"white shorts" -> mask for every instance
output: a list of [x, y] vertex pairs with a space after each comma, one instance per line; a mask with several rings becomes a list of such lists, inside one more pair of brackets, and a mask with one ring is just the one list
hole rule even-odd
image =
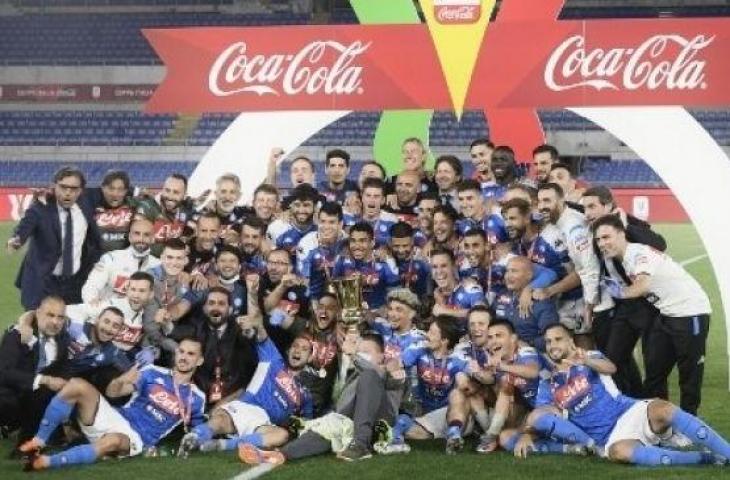
[[656, 445], [663, 440], [667, 440], [672, 434], [671, 427], [666, 433], [659, 435], [652, 431], [648, 416], [648, 405], [653, 400], [636, 400], [638, 401], [619, 417], [605, 445], [604, 452], [607, 457], [610, 447], [615, 443], [626, 440], [633, 440], [638, 441], [645, 445]]
[[574, 300], [560, 300], [558, 303], [558, 313], [560, 323], [569, 329], [575, 334], [585, 334], [590, 333], [592, 329], [591, 326], [584, 321], [585, 305], [584, 299], [582, 297]]
[[[448, 407], [442, 407], [442, 408], [434, 410], [415, 419], [415, 423], [417, 424], [433, 435], [433, 439], [442, 439], [446, 438], [448, 429], [447, 411]], [[469, 435], [473, 428], [473, 419], [471, 416], [464, 427], [463, 435]]]
[[259, 407], [238, 400], [234, 400], [219, 407], [226, 412], [230, 417], [238, 435], [246, 435], [254, 433], [258, 427], [272, 424], [266, 411]]
[[82, 432], [86, 436], [90, 443], [95, 442], [105, 435], [110, 434], [121, 434], [125, 436], [129, 439], [129, 457], [138, 455], [143, 452], [144, 447], [143, 442], [138, 432], [132, 428], [127, 419], [123, 417], [119, 411], [110, 405], [106, 399], [100, 395], [96, 414], [92, 426], [85, 425], [81, 422], [78, 422]]

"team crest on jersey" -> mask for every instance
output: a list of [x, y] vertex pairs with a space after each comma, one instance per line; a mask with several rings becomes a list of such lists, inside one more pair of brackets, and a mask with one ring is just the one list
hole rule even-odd
[[563, 409], [567, 409], [574, 405], [576, 401], [583, 397], [591, 391], [591, 386], [588, 378], [584, 375], [578, 375], [573, 377], [572, 377], [563, 385], [554, 389], [554, 396], [557, 406]]
[[301, 392], [295, 379], [291, 374], [284, 370], [282, 370], [276, 374], [275, 380], [280, 389], [284, 392], [290, 404], [297, 406], [301, 405], [302, 398]]

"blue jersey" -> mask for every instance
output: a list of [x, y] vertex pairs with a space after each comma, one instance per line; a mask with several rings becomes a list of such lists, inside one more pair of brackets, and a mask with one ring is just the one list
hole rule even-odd
[[400, 281], [397, 268], [394, 261], [390, 260], [385, 262], [372, 260], [368, 261], [357, 260], [347, 257], [341, 256], [336, 259], [333, 271], [332, 278], [346, 278], [356, 274], [361, 274], [363, 281], [363, 296], [365, 301], [370, 309], [375, 309], [381, 307], [386, 303], [386, 296], [389, 289], [398, 286]]
[[485, 291], [489, 288], [489, 270], [481, 266], [472, 266], [467, 258], [461, 258], [458, 262], [458, 273], [460, 281], [470, 278], [475, 280]]
[[271, 242], [278, 249], [283, 249], [293, 256], [301, 239], [308, 234], [317, 230], [316, 225], [311, 224], [303, 229], [300, 229], [291, 223], [280, 220], [276, 220], [269, 225], [267, 231], [267, 235]]
[[321, 181], [317, 186], [317, 189], [320, 194], [325, 197], [326, 201], [338, 203], [342, 205], [348, 196], [354, 194], [359, 194], [359, 190], [357, 185], [353, 180], [346, 179], [344, 183], [340, 189], [336, 190], [330, 187], [329, 181], [325, 180]]
[[531, 314], [527, 317], [521, 317], [519, 310], [519, 296], [513, 292], [507, 291], [495, 297], [493, 304], [495, 315], [498, 319], [510, 321], [519, 339], [541, 351], [545, 351], [544, 333], [547, 328], [560, 322], [557, 307], [553, 299], [539, 300], [533, 300]]
[[[510, 253], [497, 260], [492, 264], [490, 281], [491, 285], [491, 293], [495, 297], [507, 291], [504, 279], [508, 262], [517, 255]], [[554, 271], [539, 264], [533, 262], [533, 278], [530, 283], [530, 287], [534, 289], [547, 287], [554, 283], [558, 278]]]
[[455, 227], [459, 237], [463, 237], [468, 232], [477, 228], [481, 228], [486, 233], [488, 243], [493, 244], [505, 242], [509, 240], [509, 236], [507, 232], [503, 218], [498, 214], [489, 214], [479, 221], [469, 218], [464, 218], [457, 220]]
[[[540, 381], [540, 375], [534, 379], [529, 379], [509, 373], [498, 371], [495, 375], [495, 381], [500, 385], [507, 385], [512, 386], [515, 390], [531, 408], [535, 408]], [[538, 365], [541, 373], [549, 368], [546, 361], [533, 347], [523, 347], [518, 349], [513, 360], [509, 363], [516, 365], [527, 365], [534, 364]]]
[[464, 309], [468, 310], [477, 305], [483, 305], [485, 302], [484, 292], [480, 285], [472, 283], [465, 284], [459, 284], [446, 299], [445, 307], [453, 309]]
[[141, 369], [135, 387], [135, 393], [126, 405], [118, 409], [121, 414], [141, 437], [145, 447], [154, 446], [180, 424], [184, 417], [191, 427], [204, 422], [205, 396], [201, 390], [192, 383], [178, 385], [176, 390], [171, 370], [155, 366], [148, 366]]
[[498, 202], [500, 201], [507, 191], [507, 187], [496, 183], [497, 182], [490, 181], [486, 182], [480, 182], [481, 192], [483, 200], [490, 200]]
[[[544, 226], [542, 230], [529, 245], [521, 243], [517, 247], [521, 254], [527, 256], [533, 263], [541, 265], [555, 272], [558, 281], [562, 279], [573, 269], [573, 264], [569, 254], [568, 246], [559, 229], [555, 225], [549, 224]], [[582, 296], [582, 290], [580, 286], [561, 294], [561, 299], [575, 300]]]
[[417, 374], [418, 384], [414, 394], [426, 413], [447, 406], [449, 393], [454, 386], [457, 373], [466, 371], [467, 364], [465, 360], [459, 356], [452, 354], [440, 359], [435, 358], [432, 351], [424, 347], [417, 347], [413, 346], [403, 351], [401, 357], [404, 367], [411, 368], [415, 366]]
[[413, 238], [414, 246], [418, 248], [422, 248], [428, 243], [429, 239], [427, 235], [423, 231], [419, 229], [414, 229]]
[[404, 333], [398, 333], [385, 318], [376, 318], [373, 322], [371, 326], [376, 332], [382, 336], [384, 343], [384, 354], [386, 362], [392, 359], [400, 359], [402, 352], [411, 347], [424, 347], [426, 338], [426, 334], [415, 327]]
[[429, 289], [431, 277], [431, 269], [429, 263], [420, 259], [412, 259], [407, 261], [396, 261], [400, 282], [400, 286], [409, 289], [415, 293], [421, 298], [425, 298]]
[[[604, 445], [620, 416], [634, 404], [635, 400], [620, 394], [609, 377], [600, 375], [594, 370], [584, 365], [573, 366], [567, 371], [554, 371], [549, 378], [541, 380], [539, 387], [536, 407], [547, 405], [555, 406], [567, 412], [568, 420], [580, 428], [600, 445]], [[592, 351], [586, 354], [596, 358], [604, 358], [600, 352]]]
[[267, 268], [265, 259], [262, 254], [258, 253], [251, 255], [242, 252], [241, 259], [241, 278], [245, 278], [249, 274], [253, 274], [262, 275], [266, 273]]
[[290, 416], [295, 415], [311, 418], [313, 414], [313, 401], [309, 391], [301, 383], [296, 374], [290, 371], [283, 358], [272, 341], [267, 339], [257, 344], [257, 351], [259, 363], [252, 379], [240, 399], [244, 402], [261, 408], [266, 411], [272, 423], [279, 425], [283, 424]]
[[124, 351], [117, 347], [112, 341], [95, 344], [92, 340], [94, 325], [90, 323], [70, 320], [67, 330], [71, 339], [68, 349], [68, 360], [69, 374], [75, 376], [99, 367], [112, 366], [121, 371], [130, 369], [133, 363]]
[[297, 254], [296, 271], [299, 276], [309, 279], [308, 292], [309, 297], [315, 299], [319, 299], [324, 292], [325, 286], [329, 278], [331, 278], [335, 260], [337, 256], [345, 246], [344, 240], [340, 240], [331, 245], [324, 245], [320, 244], [317, 232], [312, 232], [305, 236], [299, 243], [297, 250]]
[[470, 339], [469, 341], [460, 343], [455, 347], [454, 354], [466, 360], [467, 362], [473, 360], [481, 367], [487, 366], [489, 359], [489, 355], [485, 347], [479, 347], [473, 344], [473, 343]]
[[390, 234], [391, 227], [398, 222], [398, 217], [392, 213], [381, 211], [379, 217], [374, 222], [361, 219], [371, 225], [373, 229], [376, 248], [389, 245], [391, 237]]

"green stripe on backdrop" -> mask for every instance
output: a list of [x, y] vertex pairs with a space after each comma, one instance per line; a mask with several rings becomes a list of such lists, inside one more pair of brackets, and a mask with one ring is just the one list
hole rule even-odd
[[[429, 128], [433, 114], [433, 110], [394, 110], [382, 112], [373, 143], [373, 150], [374, 158], [384, 166], [389, 174], [397, 174], [402, 168], [401, 154], [401, 144], [404, 139], [410, 137], [419, 137], [427, 146], [429, 139]], [[412, 0], [351, 0], [351, 4], [361, 24], [401, 24], [421, 22]], [[433, 162], [430, 158], [429, 165]]]

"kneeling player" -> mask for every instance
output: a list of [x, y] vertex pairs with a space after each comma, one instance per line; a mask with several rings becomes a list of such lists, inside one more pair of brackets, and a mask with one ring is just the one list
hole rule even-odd
[[[276, 425], [283, 425], [293, 414], [311, 419], [313, 411], [312, 399], [308, 390], [300, 383], [299, 374], [307, 364], [312, 353], [312, 346], [309, 340], [303, 337], [297, 337], [289, 348], [287, 361], [284, 360], [274, 344], [268, 336], [262, 322], [262, 317], [258, 313], [241, 318], [240, 326], [244, 332], [251, 331], [255, 332], [259, 364], [255, 373], [246, 390], [239, 397], [212, 410], [209, 421], [196, 427], [182, 439], [180, 449], [183, 454], [199, 448], [203, 451], [224, 450], [235, 450], [239, 443], [249, 443], [259, 447], [276, 447], [284, 444], [288, 438], [287, 430]], [[213, 440], [215, 435], [234, 435], [229, 439]]]
[[463, 441], [456, 443], [451, 441], [452, 437], [460, 440], [462, 425], [450, 422], [448, 418], [448, 401], [449, 393], [457, 383], [467, 382], [465, 360], [451, 353], [460, 336], [459, 329], [456, 319], [446, 316], [439, 316], [431, 325], [427, 333], [427, 341], [424, 347], [412, 346], [401, 353], [401, 361], [406, 369], [416, 367], [418, 382], [415, 393], [424, 414], [416, 419], [407, 414], [399, 415], [394, 426], [392, 442], [388, 445], [376, 445], [376, 451], [386, 454], [407, 452], [411, 449], [405, 442], [405, 438], [420, 440], [436, 438], [447, 438], [447, 452], [452, 453], [463, 446]]
[[[636, 400], [607, 390], [598, 373], [613, 373], [615, 367], [598, 352], [584, 352], [575, 346], [571, 332], [560, 324], [549, 328], [545, 333], [547, 351], [556, 368], [551, 378], [541, 381], [538, 397], [538, 405], [554, 405], [568, 413], [568, 419], [599, 445], [604, 447], [605, 455], [612, 461], [645, 465], [686, 465], [693, 464], [726, 463], [730, 457], [730, 444], [698, 418], [663, 400]], [[683, 434], [697, 446], [703, 447], [709, 451], [678, 451], [657, 446], [659, 442], [670, 437], [674, 431]], [[537, 425], [532, 427], [544, 434], [549, 434], [564, 441], [572, 441], [573, 438]]]
[[[76, 464], [89, 464], [104, 456], [135, 456], [147, 448], [155, 445], [181, 423], [185, 426], [200, 424], [204, 419], [205, 396], [191, 381], [195, 369], [203, 363], [202, 346], [198, 340], [186, 339], [179, 343], [175, 357], [175, 366], [173, 370], [150, 366], [138, 370], [136, 366], [111, 382], [107, 388], [106, 395], [112, 398], [124, 397], [135, 392], [133, 399], [122, 408], [112, 407], [102, 395], [89, 383], [77, 378], [70, 379], [49, 404], [36, 435], [20, 447], [20, 452], [29, 455], [25, 469], [38, 470]], [[50, 456], [40, 454], [53, 431], [70, 417], [75, 408], [82, 432], [91, 443], [78, 446]]]

